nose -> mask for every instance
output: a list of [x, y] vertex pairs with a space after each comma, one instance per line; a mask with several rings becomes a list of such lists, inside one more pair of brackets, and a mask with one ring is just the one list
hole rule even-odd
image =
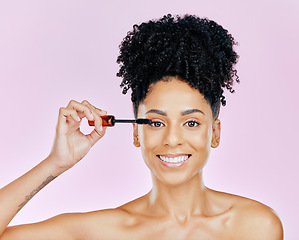
[[166, 127], [163, 138], [163, 144], [171, 147], [175, 147], [179, 145], [182, 145], [183, 141], [183, 136], [180, 127], [178, 126], [173, 125], [172, 127], [171, 125]]

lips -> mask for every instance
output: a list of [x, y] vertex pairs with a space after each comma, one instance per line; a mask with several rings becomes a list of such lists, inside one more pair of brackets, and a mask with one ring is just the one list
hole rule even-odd
[[165, 166], [171, 168], [177, 168], [185, 164], [191, 155], [189, 154], [177, 154], [173, 155], [157, 155], [160, 160], [161, 163]]

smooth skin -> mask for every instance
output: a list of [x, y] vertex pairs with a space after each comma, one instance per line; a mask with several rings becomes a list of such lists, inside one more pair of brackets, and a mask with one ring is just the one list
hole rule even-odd
[[[72, 100], [67, 107], [60, 109], [54, 145], [49, 156], [33, 169], [18, 179], [0, 190], [0, 240], [33, 239], [83, 239], [87, 240], [104, 239], [146, 239], [181, 240], [185, 239], [216, 240], [283, 240], [283, 228], [280, 220], [272, 209], [258, 202], [238, 196], [211, 190], [204, 185], [202, 177], [202, 171], [208, 159], [211, 148], [219, 147], [221, 126], [219, 119], [213, 119], [212, 112], [210, 107], [198, 90], [191, 88], [188, 84], [174, 78], [170, 78], [166, 81], [160, 81], [151, 86], [149, 93], [138, 109], [138, 117], [153, 119], [153, 125], [133, 125], [134, 146], [141, 148], [144, 160], [151, 172], [153, 184], [152, 190], [147, 194], [141, 197], [115, 209], [104, 210], [86, 213], [63, 214], [39, 223], [8, 227], [9, 222], [21, 208], [26, 196], [31, 196], [34, 189], [40, 189], [53, 179], [48, 176], [56, 177], [73, 166], [85, 156], [89, 150], [105, 133], [105, 128], [101, 129], [101, 115], [106, 115], [105, 111], [97, 109], [86, 101], [79, 103]], [[96, 128], [88, 135], [84, 135], [79, 131], [80, 122], [83, 117], [96, 121]], [[161, 159], [177, 157], [188, 156], [187, 160], [180, 166], [165, 165]]]

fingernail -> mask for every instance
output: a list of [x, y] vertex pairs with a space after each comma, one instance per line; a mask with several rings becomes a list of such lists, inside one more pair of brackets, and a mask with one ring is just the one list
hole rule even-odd
[[94, 117], [92, 113], [91, 112], [91, 117], [93, 121], [94, 119]]
[[81, 121], [80, 117], [78, 116], [77, 118], [79, 122]]
[[102, 125], [100, 125], [100, 131], [104, 130], [103, 129]]

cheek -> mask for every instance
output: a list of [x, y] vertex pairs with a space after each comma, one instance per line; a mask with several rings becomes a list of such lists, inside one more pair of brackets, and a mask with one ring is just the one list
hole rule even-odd
[[155, 154], [157, 154], [157, 151], [156, 151], [161, 145], [161, 136], [156, 132], [148, 131], [144, 130], [141, 135], [140, 137], [141, 151], [143, 159], [148, 168], [154, 173], [155, 173], [155, 168], [153, 162], [156, 162], [152, 160], [155, 158]]
[[212, 135], [212, 131], [207, 127], [205, 128], [203, 128], [199, 131], [195, 133], [189, 133], [187, 137], [188, 140], [191, 146], [195, 149], [200, 150], [204, 150], [208, 151], [210, 150]]
[[153, 150], [158, 147], [161, 146], [161, 141], [162, 137], [160, 132], [158, 131], [154, 131], [146, 129], [143, 129], [141, 136], [140, 142], [143, 149], [148, 150]]

